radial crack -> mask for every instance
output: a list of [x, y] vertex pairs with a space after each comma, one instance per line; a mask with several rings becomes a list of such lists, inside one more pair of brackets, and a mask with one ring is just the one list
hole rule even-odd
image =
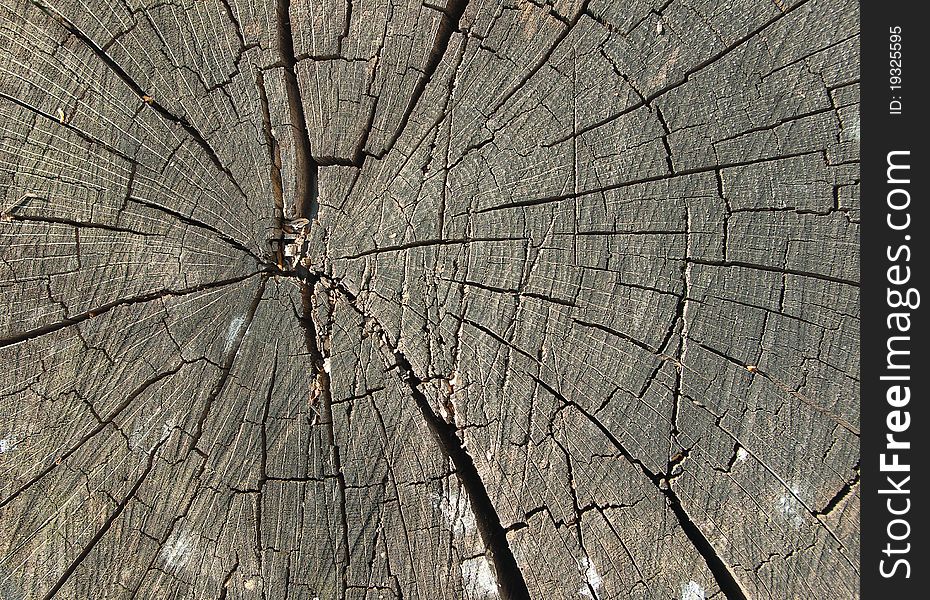
[[735, 577], [706, 536], [690, 517], [684, 508], [678, 496], [671, 487], [669, 474], [651, 471], [640, 459], [633, 456], [617, 437], [595, 416], [576, 403], [568, 399], [547, 383], [534, 375], [529, 376], [565, 406], [571, 406], [598, 428], [607, 439], [627, 461], [638, 468], [666, 499], [668, 505], [678, 521], [680, 527], [695, 549], [702, 557], [720, 589], [729, 600], [746, 600], [747, 596]]
[[315, 219], [318, 211], [318, 172], [319, 166], [312, 156], [311, 146], [299, 83], [296, 73], [296, 61], [290, 15], [290, 0], [276, 0], [275, 11], [276, 15], [278, 47], [283, 67], [286, 93], [290, 115], [290, 125], [293, 133], [296, 164], [295, 215], [299, 218]]
[[415, 85], [410, 98], [393, 135], [382, 154], [381, 157], [391, 150], [406, 128], [410, 118], [423, 93], [438, 67], [447, 49], [453, 33], [458, 30], [461, 19], [468, 5], [468, 0], [449, 0], [446, 8], [439, 11], [442, 15], [435, 37], [434, 42], [420, 76]]
[[[452, 462], [456, 475], [469, 497], [472, 511], [482, 540], [487, 550], [489, 559], [494, 568], [499, 594], [503, 600], [528, 600], [530, 596], [524, 577], [509, 545], [504, 527], [475, 464], [458, 435], [455, 425], [444, 420], [433, 411], [429, 401], [420, 388], [423, 381], [415, 372], [407, 357], [386, 336], [382, 335], [409, 392], [441, 452]], [[379, 321], [360, 307], [356, 295], [339, 281], [320, 273], [313, 273], [311, 282], [322, 280], [345, 299], [347, 304], [377, 332], [384, 334], [385, 330]]]
[[258, 271], [245, 275], [179, 289], [165, 289], [114, 300], [64, 319], [26, 331], [0, 338], [0, 348], [39, 337], [82, 322], [101, 315], [119, 306], [149, 302], [171, 296], [182, 296], [206, 290], [230, 285], [244, 281], [262, 272]]
[[202, 435], [206, 421], [210, 413], [213, 404], [224, 390], [242, 343], [254, 319], [259, 304], [263, 296], [268, 277], [266, 274], [262, 278], [247, 312], [243, 323], [239, 328], [224, 358], [220, 375], [204, 403], [187, 447], [188, 454], [194, 450]]
[[145, 468], [124, 497], [118, 503], [116, 507], [77, 556], [69, 565], [49, 591], [43, 596], [43, 600], [50, 600], [58, 593], [78, 567], [88, 556], [119, 517], [133, 498], [147, 478], [154, 466], [154, 462], [157, 452], [168, 438], [166, 436], [156, 444], [149, 454]]
[[336, 501], [341, 519], [340, 543], [337, 564], [342, 585], [341, 595], [344, 599], [348, 586], [348, 566], [351, 560], [348, 527], [348, 516], [346, 504], [346, 491], [347, 487], [342, 465], [341, 451], [336, 441], [332, 408], [331, 379], [326, 367], [326, 357], [324, 353], [328, 344], [328, 334], [325, 327], [319, 326], [315, 319], [313, 300], [314, 288], [318, 280], [312, 280], [301, 283], [302, 314], [300, 321], [303, 328], [306, 347], [311, 361], [312, 373], [315, 378], [315, 387], [312, 393], [319, 399], [321, 424], [324, 430], [326, 442], [329, 447], [331, 464], [336, 482]]

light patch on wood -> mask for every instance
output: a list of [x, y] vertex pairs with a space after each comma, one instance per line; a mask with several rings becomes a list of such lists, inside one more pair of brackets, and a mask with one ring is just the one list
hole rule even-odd
[[778, 499], [776, 504], [779, 511], [782, 515], [798, 529], [804, 525], [805, 520], [804, 515], [805, 509], [798, 499], [800, 492], [797, 487], [793, 487], [790, 493], [782, 494]]
[[160, 552], [160, 557], [168, 567], [174, 570], [179, 570], [187, 566], [191, 559], [195, 541], [194, 536], [185, 532], [177, 531], [172, 533], [168, 540], [162, 548]]
[[497, 587], [496, 579], [486, 557], [481, 556], [476, 558], [463, 561], [460, 566], [462, 577], [463, 585], [467, 598], [483, 599], [488, 598], [499, 598]]
[[245, 316], [237, 316], [229, 324], [225, 337], [224, 352], [228, 352], [231, 348], [245, 321]]
[[463, 387], [464, 381], [462, 377], [460, 372], [456, 370], [453, 372], [451, 377], [449, 381], [449, 384], [453, 393], [457, 390]]
[[851, 138], [856, 141], [860, 141], [860, 121], [858, 117], [851, 118], [850, 126], [846, 128]]
[[658, 70], [654, 76], [650, 78], [650, 85], [658, 87], [668, 84], [669, 74], [672, 68], [676, 65], [680, 58], [681, 53], [680, 48], [675, 47], [670, 54], [667, 59]]
[[441, 496], [435, 495], [434, 500], [442, 515], [445, 524], [454, 533], [459, 533], [464, 534], [474, 530], [476, 526], [475, 517], [471, 510], [470, 501], [466, 491], [456, 488]]
[[161, 423], [161, 429], [157, 438], [147, 442], [150, 437], [157, 429], [159, 424], [157, 419], [164, 414], [159, 411], [148, 415], [140, 414], [135, 417], [133, 424], [133, 428], [129, 437], [129, 446], [131, 450], [138, 452], [148, 452], [156, 445], [162, 442], [168, 438], [173, 430], [177, 427], [177, 423], [174, 417], [170, 417]]
[[578, 567], [584, 578], [584, 584], [579, 588], [578, 595], [596, 600], [600, 600], [600, 590], [603, 584], [603, 581], [593, 561], [588, 557], [583, 557], [578, 560]]
[[680, 600], [705, 600], [706, 597], [704, 588], [699, 584], [691, 579], [687, 584], [682, 584], [681, 589], [681, 595]]

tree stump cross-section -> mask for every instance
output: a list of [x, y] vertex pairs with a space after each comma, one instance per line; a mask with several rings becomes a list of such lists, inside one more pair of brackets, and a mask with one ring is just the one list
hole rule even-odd
[[845, 599], [858, 597], [859, 433], [859, 108], [858, 3], [841, 0], [428, 0], [1, 0], [0, 34], [0, 599], [489, 599]]

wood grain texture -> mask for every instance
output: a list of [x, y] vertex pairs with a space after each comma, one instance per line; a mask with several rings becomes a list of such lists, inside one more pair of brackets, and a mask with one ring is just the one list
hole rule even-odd
[[[231, 599], [838, 599], [858, 597], [859, 432], [858, 413], [859, 98], [858, 3], [844, 0], [502, 0], [92, 0], [0, 0], [0, 599]], [[297, 234], [305, 242], [290, 259], [282, 249]]]

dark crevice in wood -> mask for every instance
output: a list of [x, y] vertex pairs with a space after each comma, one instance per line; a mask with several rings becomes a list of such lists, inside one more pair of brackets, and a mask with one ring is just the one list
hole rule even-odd
[[474, 462], [458, 436], [454, 425], [445, 421], [433, 411], [428, 400], [419, 387], [421, 382], [406, 357], [395, 349], [394, 356], [407, 386], [438, 446], [454, 465], [456, 475], [468, 494], [470, 505], [483, 541], [495, 570], [498, 587], [503, 600], [517, 600], [530, 597], [523, 575], [509, 546], [504, 528]]
[[95, 533], [81, 551], [69, 565], [48, 592], [43, 596], [43, 600], [50, 600], [55, 597], [71, 576], [93, 550], [123, 512], [129, 503], [134, 497], [153, 469], [157, 452], [168, 438], [166, 437], [157, 443], [149, 453], [145, 467], [128, 492], [118, 503], [115, 509], [108, 516], [102, 525]]
[[22, 100], [0, 91], [0, 98], [15, 104], [26, 110], [73, 132], [83, 140], [94, 145], [99, 146], [108, 152], [126, 161], [135, 166], [135, 159], [104, 141], [92, 136], [71, 124], [40, 109]]
[[444, 281], [496, 293], [510, 295], [523, 298], [533, 298], [554, 304], [571, 308], [575, 307], [576, 303], [572, 300], [557, 298], [534, 292], [527, 292], [516, 289], [512, 289], [502, 288], [478, 282], [465, 280], [460, 280], [445, 278], [438, 278]]
[[669, 505], [676, 517], [682, 530], [695, 548], [700, 553], [714, 577], [718, 586], [728, 600], [744, 600], [748, 598], [727, 565], [718, 554], [716, 549], [684, 509], [677, 495], [671, 488], [671, 486], [661, 490], [666, 497]]
[[823, 508], [813, 512], [817, 517], [829, 515], [849, 496], [858, 485], [860, 481], [860, 464], [858, 461], [853, 467], [855, 474], [853, 478], [845, 483], [837, 492], [826, 504]]
[[[530, 596], [525, 580], [507, 540], [507, 531], [503, 526], [473, 460], [458, 435], [454, 424], [448, 423], [433, 411], [429, 401], [420, 388], [423, 381], [415, 372], [407, 357], [392, 343], [387, 339], [384, 328], [377, 319], [362, 309], [354, 293], [339, 281], [327, 275], [315, 271], [302, 286], [305, 291], [321, 280], [341, 296], [352, 309], [381, 333], [400, 373], [400, 377], [408, 389], [439, 449], [452, 463], [456, 475], [468, 495], [471, 508], [481, 537], [496, 575], [497, 587], [502, 600], [528, 600]], [[311, 327], [315, 327], [313, 320], [306, 317], [302, 320], [304, 327], [308, 327], [308, 349], [313, 361], [320, 364], [318, 368], [322, 371], [322, 359], [318, 349], [310, 346]], [[305, 299], [305, 315], [307, 310]]]
[[259, 91], [259, 97], [261, 109], [264, 140], [268, 150], [270, 169], [270, 175], [274, 206], [274, 224], [273, 239], [278, 240], [275, 252], [275, 258], [278, 267], [284, 269], [284, 264], [283, 248], [284, 244], [284, 234], [283, 227], [285, 218], [284, 214], [285, 208], [283, 190], [283, 183], [281, 173], [282, 163], [280, 147], [273, 133], [269, 104], [263, 72], [259, 70], [256, 76], [256, 85]]
[[[702, 557], [721, 590], [729, 600], [746, 600], [747, 596], [726, 563], [722, 559], [715, 548], [702, 531], [694, 522], [684, 508], [677, 494], [670, 486], [671, 477], [666, 473], [652, 471], [639, 459], [633, 456], [617, 437], [595, 416], [576, 403], [566, 398], [550, 385], [538, 377], [530, 375], [531, 378], [565, 406], [571, 406], [598, 428], [605, 437], [620, 453], [628, 462], [637, 467], [665, 498], [670, 509], [675, 516], [681, 529], [696, 550]], [[677, 462], [683, 461], [684, 455]]]
[[743, 130], [736, 134], [718, 139], [713, 142], [714, 146], [721, 143], [734, 140], [750, 134], [774, 130], [783, 125], [809, 117], [831, 112], [836, 112], [836, 109], [832, 106], [822, 108], [785, 117], [780, 118], [771, 123], [761, 126], [749, 128]]
[[762, 264], [728, 260], [724, 261], [691, 258], [686, 261], [690, 263], [710, 266], [731, 267], [739, 267], [778, 273], [788, 274], [842, 284], [858, 288], [860, 282], [824, 274], [790, 268], [786, 269]]
[[394, 146], [407, 126], [410, 118], [423, 93], [436, 71], [449, 45], [453, 33], [459, 29], [461, 19], [468, 5], [468, 0], [449, 0], [446, 8], [439, 11], [442, 15], [428, 58], [416, 83], [406, 107], [399, 120], [398, 126], [384, 150], [379, 154], [378, 158], [383, 158]]
[[721, 169], [747, 166], [761, 163], [774, 162], [814, 154], [821, 154], [821, 151], [803, 151], [775, 156], [695, 168], [678, 171], [670, 174], [667, 173], [612, 183], [594, 188], [554, 195], [515, 201], [473, 210], [473, 214], [478, 214], [523, 207], [528, 207], [552, 203], [639, 185], [663, 181], [678, 177], [713, 172]]
[[[230, 0], [219, 0], [224, 10], [233, 26], [234, 32], [239, 43], [240, 48], [240, 52], [244, 49], [251, 47], [255, 47], [247, 44], [243, 35], [241, 24], [235, 15], [235, 12], [230, 4]], [[238, 59], [236, 62], [238, 68]]]
[[262, 533], [263, 509], [263, 495], [265, 487], [270, 478], [267, 473], [268, 459], [268, 436], [267, 425], [270, 414], [270, 409], [277, 377], [278, 363], [278, 353], [276, 347], [268, 389], [264, 399], [259, 432], [260, 450], [259, 473], [255, 501], [255, 546], [256, 560], [260, 561], [263, 550]]
[[458, 245], [462, 245], [475, 242], [503, 242], [526, 241], [525, 237], [481, 237], [477, 238], [452, 238], [419, 240], [403, 244], [378, 247], [351, 255], [335, 256], [332, 260], [352, 260], [368, 256], [387, 252], [402, 251], [415, 248], [435, 246]]
[[165, 237], [160, 234], [149, 232], [144, 232], [125, 227], [103, 223], [85, 222], [67, 218], [57, 217], [48, 217], [28, 215], [19, 215], [6, 213], [0, 216], [0, 221], [6, 220], [10, 221], [25, 222], [44, 223], [52, 225], [65, 225], [80, 229], [97, 229], [117, 233], [122, 233], [144, 237]]
[[669, 174], [675, 173], [672, 157], [673, 155], [668, 139], [671, 132], [666, 120], [663, 115], [661, 110], [658, 106], [654, 106], [654, 111], [658, 121], [663, 129], [663, 133], [661, 139], [666, 155], [665, 157]]
[[165, 289], [114, 300], [62, 320], [19, 333], [0, 338], [0, 348], [39, 337], [82, 322], [101, 315], [119, 306], [148, 302], [171, 296], [182, 296], [202, 291], [239, 283], [263, 272], [257, 271], [246, 275], [216, 281], [180, 289]]
[[129, 196], [128, 201], [166, 214], [185, 224], [200, 228], [214, 234], [218, 239], [252, 257], [260, 264], [266, 263], [264, 259], [253, 252], [247, 245], [228, 234], [221, 231], [217, 228], [204, 222], [165, 206], [133, 196]]
[[296, 61], [290, 15], [290, 0], [276, 0], [275, 6], [278, 48], [283, 66], [285, 87], [290, 117], [290, 125], [294, 139], [296, 182], [294, 210], [296, 218], [306, 218], [312, 221], [319, 211], [318, 194], [318, 174], [319, 166], [313, 157], [301, 92], [296, 72]]
[[353, 12], [353, 0], [346, 0], [346, 9], [344, 26], [337, 39], [337, 52], [341, 55], [343, 51], [343, 43], [350, 35]]
[[721, 227], [722, 231], [722, 237], [721, 244], [722, 248], [721, 253], [723, 260], [727, 261], [729, 230], [729, 221], [733, 214], [733, 211], [729, 199], [725, 193], [721, 169], [717, 167], [714, 171], [716, 181], [718, 197], [723, 201], [725, 210]]
[[574, 318], [573, 317], [572, 322], [580, 326], [590, 328], [597, 329], [616, 337], [624, 340], [660, 358], [664, 358], [664, 355], [658, 350], [653, 348], [642, 341], [634, 337], [613, 328], [597, 323], [588, 322]]
[[734, 442], [733, 450], [730, 458], [727, 463], [726, 467], [713, 467], [714, 470], [718, 472], [728, 474], [732, 473], [733, 468], [739, 458], [739, 454], [742, 447], [738, 442]]
[[241, 564], [237, 553], [236, 555], [235, 562], [226, 575], [220, 586], [220, 593], [217, 600], [226, 600], [229, 588], [232, 584], [233, 577]]
[[340, 597], [345, 598], [348, 587], [348, 569], [351, 558], [349, 535], [349, 520], [346, 503], [346, 491], [347, 487], [342, 464], [341, 451], [336, 439], [332, 406], [331, 379], [326, 367], [326, 360], [329, 349], [329, 328], [331, 324], [333, 306], [331, 301], [326, 323], [317, 323], [314, 311], [314, 293], [319, 277], [312, 277], [300, 284], [302, 311], [300, 323], [304, 330], [304, 338], [311, 365], [311, 372], [315, 379], [316, 385], [313, 394], [317, 396], [320, 408], [320, 423], [323, 427], [325, 440], [329, 448], [331, 466], [336, 483], [336, 501], [341, 520], [341, 527], [338, 551], [336, 562], [341, 582]]

